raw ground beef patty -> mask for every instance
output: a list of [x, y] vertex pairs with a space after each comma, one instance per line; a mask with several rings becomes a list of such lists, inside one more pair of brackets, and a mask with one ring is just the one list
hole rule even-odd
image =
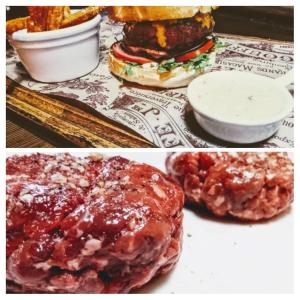
[[7, 160], [7, 292], [103, 293], [125, 293], [146, 283], [155, 276], [169, 271], [177, 261], [181, 249], [183, 193], [181, 188], [156, 168], [143, 164], [134, 163], [120, 157], [104, 158], [97, 156], [80, 158], [65, 154], [52, 155], [40, 154], [34, 154], [25, 156], [11, 156]]
[[233, 153], [209, 153], [200, 152], [196, 153], [173, 153], [168, 156], [166, 161], [166, 165], [168, 172], [177, 182], [181, 184], [184, 190], [186, 198], [186, 202], [195, 206], [205, 205], [211, 212], [218, 216], [224, 216], [229, 215], [244, 220], [256, 221], [262, 219], [269, 219], [281, 213], [289, 207], [293, 199], [293, 164], [286, 153], [276, 153], [272, 152], [262, 153], [247, 152]]

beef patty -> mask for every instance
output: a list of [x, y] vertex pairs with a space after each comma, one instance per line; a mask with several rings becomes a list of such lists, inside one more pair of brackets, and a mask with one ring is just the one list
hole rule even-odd
[[124, 27], [124, 42], [126, 47], [130, 49], [130, 47], [139, 47], [156, 50], [164, 50], [174, 54], [185, 50], [191, 49], [213, 31], [214, 21], [210, 14], [199, 14], [195, 16], [196, 17], [183, 19], [152, 22], [147, 22], [127, 23]]
[[262, 219], [269, 219], [281, 213], [289, 207], [293, 199], [293, 164], [286, 153], [254, 153], [250, 152], [230, 153], [201, 153], [189, 153], [171, 154], [167, 159], [166, 163], [169, 174], [182, 185], [185, 193], [187, 202], [197, 207], [204, 205], [213, 213], [218, 216], [232, 216], [238, 219], [256, 221]]
[[157, 169], [147, 165], [132, 162], [120, 157], [104, 158], [97, 156], [82, 158], [75, 157], [68, 154], [49, 155], [43, 154], [33, 154], [26, 156], [12, 156], [7, 159], [7, 288], [8, 292], [100, 293], [126, 293], [145, 284], [155, 276], [169, 271], [177, 261], [181, 247], [183, 194], [181, 188], [168, 179], [169, 178]]

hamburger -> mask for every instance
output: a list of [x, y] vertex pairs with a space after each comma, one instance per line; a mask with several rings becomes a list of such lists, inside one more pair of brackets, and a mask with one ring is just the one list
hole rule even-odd
[[115, 42], [111, 47], [109, 55], [109, 65], [111, 72], [117, 76], [129, 81], [138, 83], [142, 85], [159, 87], [164, 88], [171, 88], [185, 86], [194, 78], [210, 70], [215, 58], [215, 39], [212, 34], [214, 26], [214, 21], [211, 12], [216, 7], [206, 6], [172, 6], [168, 7], [160, 6], [116, 6], [110, 8], [109, 15], [112, 20], [125, 23], [123, 30], [123, 40]]

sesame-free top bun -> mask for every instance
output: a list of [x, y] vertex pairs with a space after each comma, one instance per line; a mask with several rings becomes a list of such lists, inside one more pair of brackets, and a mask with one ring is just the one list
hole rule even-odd
[[[148, 86], [163, 88], [174, 88], [187, 86], [193, 79], [200, 75], [210, 71], [212, 66], [215, 61], [215, 51], [209, 52], [209, 60], [206, 66], [202, 69], [197, 69], [187, 70], [182, 67], [178, 67], [169, 72], [163, 73], [159, 73], [157, 70], [157, 66], [151, 66], [151, 63], [143, 65], [130, 67], [130, 65], [124, 61], [118, 58], [113, 55], [111, 50], [109, 54], [108, 61], [109, 67], [111, 72], [117, 76], [128, 81], [137, 83], [141, 85]], [[126, 71], [129, 66], [130, 72]]]
[[110, 18], [116, 21], [125, 22], [157, 21], [176, 19], [191, 18], [199, 12], [203, 13], [207, 13], [211, 12], [211, 10], [217, 8], [213, 6], [115, 6], [110, 8]]

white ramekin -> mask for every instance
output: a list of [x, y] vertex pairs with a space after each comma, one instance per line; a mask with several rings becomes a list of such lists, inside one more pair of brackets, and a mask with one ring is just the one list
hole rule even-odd
[[[187, 91], [189, 102], [193, 109], [195, 117], [200, 126], [213, 136], [228, 142], [244, 144], [249, 144], [259, 142], [268, 138], [274, 134], [279, 128], [284, 120], [293, 110], [293, 99], [286, 87], [289, 83], [293, 82], [293, 69], [279, 79], [273, 79], [258, 75], [249, 73], [234, 71], [220, 71], [208, 73], [193, 80], [188, 87]], [[203, 84], [208, 84], [208, 80], [214, 85], [214, 89], [220, 89], [218, 83], [226, 77], [230, 77], [234, 78], [234, 86], [229, 87], [233, 89], [239, 88], [245, 80], [255, 80], [258, 89], [260, 85], [269, 85], [271, 90], [280, 91], [283, 98], [284, 107], [278, 114], [269, 119], [262, 122], [240, 123], [227, 121], [213, 117], [202, 111], [198, 96]], [[270, 98], [270, 105], [272, 105], [272, 98]]]
[[21, 61], [26, 69], [33, 79], [42, 82], [61, 82], [77, 78], [87, 74], [97, 67], [99, 60], [99, 33], [101, 16], [97, 15], [96, 17], [84, 23], [67, 28], [44, 32], [28, 33], [26, 29], [15, 32], [9, 38], [10, 43], [15, 49]]

